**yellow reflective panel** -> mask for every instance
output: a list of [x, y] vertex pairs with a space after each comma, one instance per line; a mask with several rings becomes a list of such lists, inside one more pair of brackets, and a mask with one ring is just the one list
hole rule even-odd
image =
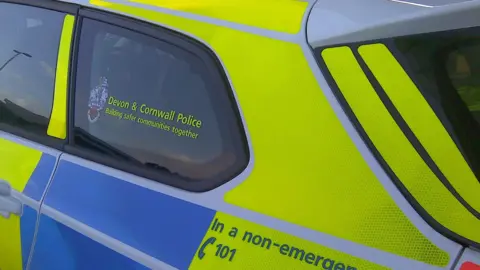
[[434, 265], [446, 265], [449, 261], [448, 254], [434, 245], [409, 221], [372, 172], [338, 119], [319, 86], [309, 66], [299, 45], [163, 13], [96, 0], [90, 2], [113, 11], [130, 14], [189, 33], [208, 43], [219, 56], [227, 69], [236, 92], [252, 141], [255, 164], [251, 175], [241, 184], [226, 194], [225, 199], [228, 203], [354, 242]]
[[303, 1], [289, 0], [264, 0], [260, 1], [256, 0], [179, 0], [130, 0], [130, 2], [135, 2], [173, 10], [186, 12], [245, 25], [292, 34], [298, 33], [301, 28], [302, 19], [308, 5], [308, 3]]
[[[4, 139], [0, 138], [0, 179], [7, 181], [15, 191], [22, 192], [41, 158], [42, 152]], [[22, 269], [21, 239], [20, 230], [20, 217], [12, 215], [8, 220], [0, 216], [0, 269], [13, 270], [18, 270]]]
[[70, 57], [70, 51], [74, 26], [75, 17], [71, 15], [66, 15], [64, 21], [59, 48], [56, 73], [54, 98], [50, 121], [47, 132], [48, 135], [61, 139], [66, 139], [67, 121], [67, 102], [68, 80]]
[[[259, 269], [263, 270], [272, 269], [325, 269], [339, 269], [348, 270], [359, 269], [378, 270], [387, 268], [362, 259], [329, 248], [273, 229], [230, 215], [218, 212], [214, 218], [191, 264], [189, 269], [193, 270], [214, 269]], [[205, 254], [201, 259], [197, 254]]]
[[41, 158], [42, 152], [35, 149], [0, 138], [0, 179], [7, 181], [13, 189], [22, 193], [26, 185]]
[[11, 215], [9, 219], [6, 219], [0, 216], [0, 269], [15, 270], [19, 270], [23, 269], [22, 264], [22, 250], [21, 243], [20, 220], [20, 216]]
[[464, 237], [476, 242], [480, 242], [480, 220], [476, 219], [469, 211], [464, 208], [436, 177], [404, 135], [378, 96], [360, 67], [349, 47], [340, 47], [325, 50], [322, 55], [332, 75], [340, 90], [367, 134], [384, 159], [403, 184], [423, 208], [438, 222], [450, 230]]
[[480, 183], [476, 178], [454, 142], [438, 118], [421, 93], [398, 62], [385, 45], [381, 44], [360, 46], [359, 52], [362, 57], [380, 84], [412, 131], [424, 147], [428, 153], [454, 188], [465, 201], [476, 210], [480, 212]]

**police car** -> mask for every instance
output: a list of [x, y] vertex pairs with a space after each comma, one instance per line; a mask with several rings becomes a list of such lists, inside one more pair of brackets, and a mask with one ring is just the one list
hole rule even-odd
[[35, 269], [326, 269], [330, 270], [425, 269], [480, 269], [480, 30], [480, 0], [341, 0], [293, 1], [208, 0], [196, 1], [158, 0], [0, 0], [0, 270]]

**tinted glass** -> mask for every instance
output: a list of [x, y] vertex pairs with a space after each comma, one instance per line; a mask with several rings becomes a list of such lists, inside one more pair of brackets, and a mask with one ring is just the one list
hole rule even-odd
[[462, 100], [468, 108], [471, 114], [479, 124], [480, 122], [480, 39], [476, 43], [466, 44], [461, 44], [449, 53], [446, 63], [446, 68], [450, 79], [453, 85], [459, 94]]
[[195, 55], [175, 45], [132, 31], [91, 20], [84, 20], [80, 44], [77, 84], [75, 117], [76, 137], [75, 142], [79, 145], [92, 148], [90, 141], [94, 140], [103, 147], [101, 152], [111, 155], [113, 151], [118, 159], [122, 158], [153, 170], [161, 170], [190, 179], [202, 180], [229, 176], [245, 163], [244, 153], [239, 153], [238, 145], [242, 146], [242, 142], [234, 139], [225, 114], [234, 114], [228, 99], [222, 99], [227, 89], [218, 87], [203, 60]]
[[20, 5], [0, 3], [0, 123], [19, 128], [35, 134], [46, 135], [53, 101], [56, 64], [59, 42], [64, 18], [64, 14], [58, 12]]
[[468, 29], [432, 34], [398, 38], [396, 44], [404, 61], [406, 66], [422, 92], [432, 106], [463, 153], [478, 178], [480, 174], [480, 37], [480, 31], [473, 29]]

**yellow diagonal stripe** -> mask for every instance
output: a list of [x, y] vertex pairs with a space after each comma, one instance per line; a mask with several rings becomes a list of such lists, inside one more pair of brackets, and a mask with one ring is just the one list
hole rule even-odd
[[71, 15], [65, 15], [64, 22], [60, 42], [57, 63], [53, 106], [47, 133], [49, 135], [61, 139], [66, 139], [67, 121], [67, 103], [68, 81], [70, 58], [70, 52], [75, 20], [75, 17]]
[[476, 242], [480, 242], [480, 221], [466, 209], [459, 202], [436, 177], [404, 135], [378, 96], [356, 60], [349, 47], [338, 47], [323, 51], [322, 55], [334, 79], [343, 95], [372, 142], [394, 173], [418, 202], [436, 221], [452, 231], [466, 238]]
[[480, 183], [477, 179], [454, 142], [435, 113], [411, 79], [389, 50], [382, 44], [363, 45], [359, 49], [360, 54], [384, 90], [412, 131], [448, 180], [455, 189], [469, 205], [480, 212]]

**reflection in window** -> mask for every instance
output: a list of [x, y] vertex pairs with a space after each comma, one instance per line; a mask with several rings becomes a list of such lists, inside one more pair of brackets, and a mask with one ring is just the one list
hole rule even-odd
[[57, 54], [64, 14], [58, 12], [20, 5], [0, 3], [0, 123], [10, 125], [38, 135], [46, 135], [49, 120], [52, 107]]
[[[243, 142], [233, 142], [229, 125], [237, 123], [221, 122], [225, 110], [232, 113], [227, 94], [217, 92], [226, 91], [213, 82], [211, 75], [201, 58], [174, 45], [125, 29], [87, 19], [83, 22], [77, 73], [75, 125], [77, 130], [75, 144], [92, 149], [91, 142], [95, 140], [95, 146], [101, 153], [114, 153], [115, 157], [134, 161], [144, 167], [163, 170], [189, 179], [198, 180], [210, 179], [239, 168], [245, 161], [238, 156], [244, 157], [243, 153], [239, 154], [236, 145]], [[219, 103], [223, 112], [219, 114]]]
[[463, 101], [467, 106], [472, 115], [475, 117], [476, 121], [480, 123], [480, 44], [468, 44], [459, 47], [454, 51], [450, 53], [447, 62], [447, 67], [449, 76]]

